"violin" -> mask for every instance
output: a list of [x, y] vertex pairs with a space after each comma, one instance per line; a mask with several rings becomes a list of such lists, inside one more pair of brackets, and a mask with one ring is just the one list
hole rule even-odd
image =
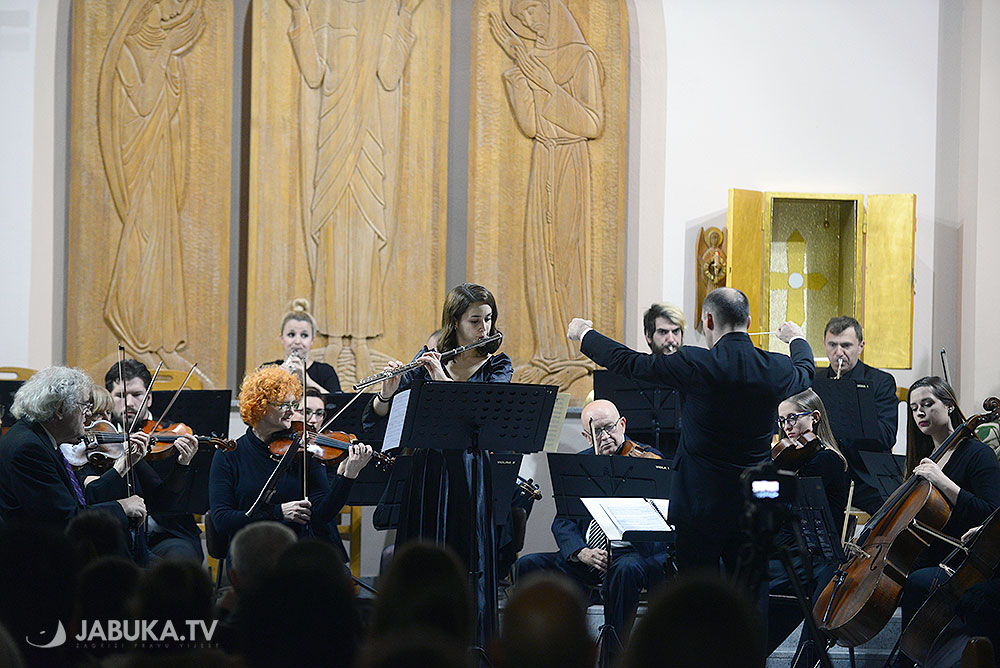
[[[348, 456], [349, 446], [360, 443], [354, 434], [338, 431], [329, 431], [319, 433], [306, 429], [306, 444], [304, 449], [317, 459], [328, 465], [337, 464]], [[293, 442], [299, 442], [302, 437], [303, 429], [301, 421], [293, 421], [291, 428], [272, 437], [268, 445], [272, 458], [279, 461]], [[395, 458], [373, 450], [372, 459], [376, 466], [382, 467], [386, 470], [394, 464]]]
[[[146, 457], [152, 460], [164, 459], [173, 454], [174, 442], [182, 436], [191, 436], [197, 440], [199, 446], [208, 445], [226, 452], [236, 449], [235, 441], [212, 436], [194, 435], [190, 427], [182, 423], [176, 423], [168, 428], [151, 432], [156, 425], [156, 421], [148, 420], [141, 425], [142, 430], [150, 436], [150, 448]], [[102, 420], [97, 420], [87, 429], [84, 440], [92, 450], [105, 445], [117, 444], [121, 451], [114, 459], [123, 455], [123, 444], [127, 438], [112, 423]]]
[[530, 478], [526, 479], [519, 475], [518, 475], [515, 483], [520, 492], [535, 500], [541, 500], [543, 496], [538, 485]]
[[616, 454], [623, 456], [651, 459], [662, 460], [662, 456], [653, 452], [647, 446], [643, 446], [633, 441], [626, 439]]
[[806, 432], [795, 438], [786, 438], [782, 439], [772, 447], [771, 452], [772, 461], [777, 468], [788, 470], [796, 472], [804, 465], [809, 462], [816, 453], [824, 447], [822, 442], [813, 432]]
[[[65, 459], [74, 469], [78, 469], [89, 463], [102, 473], [111, 468], [116, 460], [124, 454], [123, 442], [99, 442], [86, 436], [77, 443], [60, 443], [60, 449]], [[101, 420], [85, 427], [88, 433], [95, 428], [106, 428], [105, 424], [113, 430], [114, 426], [105, 421]]]

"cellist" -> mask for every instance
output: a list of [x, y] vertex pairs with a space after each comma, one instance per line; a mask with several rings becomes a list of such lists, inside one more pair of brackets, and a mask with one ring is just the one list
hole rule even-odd
[[[927, 480], [937, 488], [952, 506], [951, 515], [942, 532], [958, 540], [971, 528], [982, 523], [994, 509], [1000, 507], [1000, 465], [993, 450], [978, 440], [970, 438], [964, 439], [943, 455], [937, 463], [928, 458], [930, 453], [938, 448], [964, 419], [952, 388], [940, 377], [930, 376], [917, 381], [909, 387], [909, 415], [907, 431], [907, 470]], [[937, 566], [954, 547], [939, 540], [930, 539], [931, 543], [918, 557], [906, 580], [901, 600], [903, 629], [934, 587], [948, 576]], [[895, 660], [895, 666], [906, 667], [915, 665], [901, 653]]]

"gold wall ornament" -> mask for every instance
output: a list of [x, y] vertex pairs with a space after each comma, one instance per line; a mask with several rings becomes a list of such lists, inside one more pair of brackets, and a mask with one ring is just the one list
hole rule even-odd
[[[839, 315], [852, 315], [863, 325], [866, 343], [863, 361], [881, 368], [910, 368], [912, 361], [913, 260], [915, 224], [915, 194], [866, 196], [854, 195], [806, 193], [764, 193], [731, 189], [727, 222], [730, 230], [728, 285], [742, 289], [749, 297], [752, 321], [763, 325], [750, 328], [774, 331], [784, 320], [793, 320], [801, 324], [821, 364], [826, 362], [822, 349], [823, 331], [829, 318]], [[787, 346], [772, 335], [755, 340], [762, 349], [787, 351]]]
[[128, 353], [152, 367], [162, 360], [168, 368], [186, 369], [196, 360], [203, 386], [225, 379], [228, 308], [228, 260], [230, 169], [232, 8], [216, 2], [205, 8], [201, 0], [104, 2], [83, 1], [75, 6], [73, 25], [73, 96], [71, 163], [67, 359], [101, 377], [116, 360], [115, 342], [123, 342]]
[[725, 285], [727, 264], [726, 248], [726, 229], [720, 229], [716, 227], [709, 227], [700, 229], [697, 245], [696, 256], [697, 278], [695, 326], [701, 332], [702, 304], [707, 294], [716, 288]]
[[473, 83], [471, 97], [469, 279], [494, 286], [508, 313], [522, 313], [526, 316], [506, 325], [505, 347], [515, 360], [517, 381], [555, 384], [570, 392], [578, 404], [590, 390], [591, 363], [566, 336], [566, 325], [573, 316], [591, 317], [602, 331], [619, 338], [622, 334], [623, 246], [626, 165], [628, 20], [624, 1], [593, 2], [478, 0], [473, 13]]
[[[250, 368], [279, 355], [278, 329], [285, 306], [295, 295], [308, 294], [319, 329], [313, 357], [335, 365], [343, 385], [381, 369], [388, 359], [409, 357], [438, 325], [444, 284], [447, 123], [450, 10], [445, 0], [332, 0], [326, 1], [264, 0], [253, 3], [253, 43], [248, 271], [248, 332], [246, 366]], [[276, 257], [273, 248], [289, 249], [285, 257]]]

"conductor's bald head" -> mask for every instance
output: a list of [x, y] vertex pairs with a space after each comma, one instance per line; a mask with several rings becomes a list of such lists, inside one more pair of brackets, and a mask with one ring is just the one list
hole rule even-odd
[[745, 294], [738, 289], [727, 287], [720, 287], [710, 292], [703, 301], [702, 318], [703, 329], [711, 347], [725, 334], [735, 331], [746, 331], [750, 323], [749, 303]]

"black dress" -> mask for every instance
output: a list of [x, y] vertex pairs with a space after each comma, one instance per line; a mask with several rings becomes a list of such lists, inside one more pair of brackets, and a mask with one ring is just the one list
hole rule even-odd
[[[414, 451], [410, 474], [406, 484], [405, 500], [400, 512], [395, 544], [397, 549], [408, 541], [421, 538], [450, 545], [466, 565], [485, 563], [485, 554], [471, 554], [472, 537], [471, 532], [473, 525], [478, 533], [493, 528], [487, 527], [484, 489], [481, 482], [478, 490], [471, 490], [471, 480], [482, 481], [486, 471], [473, 469], [483, 462], [466, 451], [425, 449]], [[469, 378], [469, 382], [500, 383], [510, 382], [513, 374], [512, 362], [506, 354], [499, 353], [489, 357], [481, 367]], [[402, 375], [397, 392], [408, 389], [417, 379], [430, 379], [424, 366]], [[365, 432], [373, 431], [376, 422], [387, 418], [374, 414], [374, 396], [364, 410], [363, 419]], [[487, 598], [485, 591], [485, 578], [477, 577], [473, 585], [480, 612], [480, 629], [485, 608], [482, 604]], [[494, 543], [491, 539], [473, 541], [478, 546]], [[420, 357], [428, 349], [424, 346], [413, 359]]]
[[[307, 376], [320, 386], [326, 393], [337, 393], [341, 392], [341, 387], [339, 378], [333, 366], [322, 362], [314, 361], [306, 369]], [[282, 365], [286, 360], [276, 360], [270, 364]]]

